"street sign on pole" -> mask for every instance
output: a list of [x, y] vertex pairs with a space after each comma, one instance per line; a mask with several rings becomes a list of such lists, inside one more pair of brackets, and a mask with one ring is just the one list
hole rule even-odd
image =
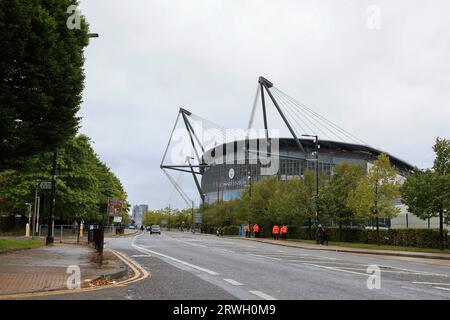
[[110, 198], [109, 200], [108, 198], [108, 203], [107, 212], [109, 216], [119, 216], [121, 215], [122, 207], [122, 200], [120, 199], [116, 199]]
[[201, 224], [202, 222], [202, 213], [198, 212], [194, 213], [194, 223], [197, 224]]
[[43, 181], [39, 182], [39, 188], [42, 190], [51, 190], [52, 188], [52, 182], [50, 181]]

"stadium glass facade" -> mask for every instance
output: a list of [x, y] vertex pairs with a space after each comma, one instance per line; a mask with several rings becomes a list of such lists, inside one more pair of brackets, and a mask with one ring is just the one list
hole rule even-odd
[[[249, 185], [250, 181], [256, 181], [262, 178], [261, 169], [264, 165], [260, 161], [258, 155], [267, 150], [256, 150], [256, 152], [247, 152], [242, 147], [245, 143], [235, 141], [216, 147], [214, 151], [206, 151], [214, 156], [208, 156], [207, 166], [203, 169], [201, 185], [204, 193], [206, 203], [213, 203], [219, 200], [229, 201], [240, 197], [244, 189]], [[278, 176], [280, 180], [289, 180], [297, 177], [301, 178], [306, 170], [315, 170], [315, 143], [311, 140], [300, 140], [306, 152], [300, 150], [294, 139], [284, 138], [278, 140], [278, 154], [272, 156], [278, 156], [279, 162], [278, 170], [274, 175]], [[344, 161], [366, 165], [375, 160], [382, 152], [367, 146], [329, 141], [319, 141], [319, 171], [332, 175], [334, 166], [339, 163]], [[392, 163], [396, 168], [401, 177], [405, 172], [414, 169], [411, 165], [399, 159], [389, 155]]]

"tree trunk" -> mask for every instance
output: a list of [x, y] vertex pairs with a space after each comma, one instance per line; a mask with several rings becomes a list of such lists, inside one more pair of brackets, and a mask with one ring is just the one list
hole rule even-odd
[[377, 245], [380, 245], [379, 229], [379, 219], [377, 215], [376, 220], [376, 233], [377, 241]]
[[308, 218], [309, 235], [309, 239], [312, 240], [312, 227], [311, 218]]

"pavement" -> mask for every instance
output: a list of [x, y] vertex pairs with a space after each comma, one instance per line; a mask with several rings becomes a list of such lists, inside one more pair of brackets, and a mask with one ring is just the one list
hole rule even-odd
[[97, 279], [103, 276], [116, 276], [125, 275], [127, 271], [127, 266], [119, 259], [110, 253], [105, 253], [105, 260], [103, 266], [100, 268], [96, 262], [96, 252], [93, 248], [81, 245], [63, 244], [56, 244], [52, 246], [0, 254], [0, 298], [18, 294], [67, 289], [67, 280], [71, 274], [67, 272], [69, 266], [79, 266], [81, 273], [81, 281], [86, 284], [91, 280]]
[[[108, 288], [97, 291], [48, 296], [44, 299], [131, 299], [188, 299], [195, 300], [220, 299], [225, 300], [239, 299], [262, 300], [281, 299], [292, 300], [315, 299], [355, 299], [360, 300], [397, 299], [406, 299], [410, 300], [425, 299], [450, 300], [450, 261], [446, 260], [380, 255], [376, 255], [307, 249], [296, 247], [289, 247], [254, 241], [245, 241], [241, 239], [195, 234], [188, 232], [163, 232], [162, 235], [151, 235], [146, 232], [129, 237], [111, 238], [107, 240], [106, 247], [120, 252], [148, 272], [149, 276], [144, 279], [127, 285]], [[366, 285], [374, 272], [370, 270], [378, 270], [379, 289]]]
[[364, 254], [377, 255], [390, 256], [409, 257], [416, 258], [433, 259], [450, 260], [450, 254], [442, 253], [433, 253], [410, 251], [384, 250], [357, 248], [344, 247], [332, 245], [328, 246], [310, 243], [286, 240], [276, 240], [265, 238], [245, 238], [239, 237], [242, 239], [285, 246], [305, 249], [314, 250], [319, 250], [339, 252], [353, 253]]

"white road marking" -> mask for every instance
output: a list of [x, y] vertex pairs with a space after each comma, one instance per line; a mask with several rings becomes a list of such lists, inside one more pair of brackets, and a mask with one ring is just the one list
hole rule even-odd
[[277, 299], [269, 295], [257, 290], [250, 290], [249, 292], [265, 300], [277, 300]]
[[346, 270], [341, 269], [332, 267], [319, 265], [315, 264], [307, 263], [301, 263], [304, 265], [312, 266], [325, 269], [337, 271], [342, 272], [355, 274], [367, 276], [367, 273], [363, 273]]
[[225, 281], [231, 284], [236, 286], [240, 286], [243, 285], [243, 284], [239, 282], [232, 279], [222, 279]]
[[433, 288], [442, 290], [446, 291], [450, 291], [450, 288], [445, 288], [433, 286]]
[[[378, 267], [383, 268], [395, 269], [405, 271], [414, 273], [422, 275], [438, 276], [443, 277], [448, 277], [448, 275], [440, 274], [436, 273], [424, 272], [416, 270], [409, 269], [397, 267], [388, 266], [384, 265], [378, 265]], [[386, 271], [382, 269], [381, 271]]]
[[416, 284], [422, 284], [437, 285], [450, 286], [450, 283], [441, 283], [425, 282], [420, 282], [416, 281], [411, 283]]
[[279, 261], [282, 259], [263, 255], [249, 253], [247, 254], [250, 255], [259, 257], [266, 258]]
[[136, 236], [133, 240], [132, 243], [132, 247], [141, 252], [154, 254], [176, 262], [184, 265], [197, 270], [207, 273], [211, 275], [218, 275], [218, 273], [214, 271], [195, 265], [184, 261], [164, 254], [151, 250], [141, 247], [135, 244], [135, 239], [140, 236]]
[[151, 257], [151, 255], [150, 254], [147, 254], [143, 255], [134, 255], [130, 256], [133, 258], [140, 257]]

